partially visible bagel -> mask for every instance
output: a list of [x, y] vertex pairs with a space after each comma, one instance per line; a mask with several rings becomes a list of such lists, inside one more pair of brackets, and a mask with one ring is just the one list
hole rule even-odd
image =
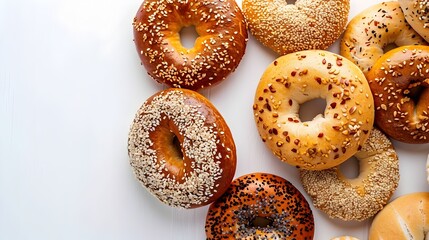
[[429, 41], [429, 2], [426, 0], [398, 0], [405, 17], [406, 21], [412, 26], [415, 31], [427, 41]]
[[242, 6], [244, 15], [247, 21], [249, 29], [253, 36], [264, 45], [270, 48], [281, 55], [304, 50], [317, 49], [326, 49], [338, 39], [344, 30], [347, 23], [350, 5], [350, 0], [298, 0], [293, 4], [289, 4], [284, 0], [243, 0]]
[[420, 192], [418, 193], [414, 193], [402, 196], [390, 203], [379, 213], [375, 217], [370, 228], [369, 235], [369, 240], [379, 240], [383, 239], [390, 240], [392, 239], [397, 240], [420, 240], [429, 239], [429, 192]]
[[406, 21], [398, 2], [385, 2], [374, 5], [368, 8], [353, 18], [347, 27], [341, 42], [340, 54], [358, 65], [365, 75], [370, 70], [373, 65], [385, 52], [384, 48], [390, 44], [394, 44], [398, 46], [409, 45], [426, 45], [425, 41]]

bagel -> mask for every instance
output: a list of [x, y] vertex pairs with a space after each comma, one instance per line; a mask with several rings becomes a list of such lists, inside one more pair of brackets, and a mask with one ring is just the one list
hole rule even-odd
[[288, 181], [275, 175], [262, 173], [253, 173], [235, 179], [223, 196], [210, 205], [207, 215], [205, 228], [207, 240], [218, 239], [283, 239], [287, 240], [298, 239], [309, 240], [313, 239], [314, 231], [314, 221], [312, 212], [308, 203], [301, 193]]
[[[253, 105], [254, 117], [260, 136], [267, 146], [279, 159], [290, 164], [304, 169], [313, 170], [326, 169], [338, 165], [352, 156], [360, 149], [368, 137], [373, 125], [374, 116], [373, 99], [369, 86], [364, 76], [357, 66], [338, 55], [322, 50], [309, 50], [282, 56], [271, 63], [262, 76], [256, 91]], [[299, 117], [299, 105], [314, 98], [323, 98], [327, 102], [324, 114], [316, 116], [312, 121], [302, 122]]]
[[333, 168], [321, 171], [313, 171], [301, 170], [300, 173], [301, 180], [305, 190], [313, 200], [314, 206], [327, 213], [330, 218], [338, 218], [346, 221], [355, 220], [362, 221], [371, 217], [381, 210], [388, 201], [398, 186], [399, 178], [399, 163], [397, 155], [390, 140], [377, 129], [373, 129], [367, 141], [363, 146], [361, 150], [354, 155], [360, 161], [360, 173], [358, 177], [354, 179], [349, 179], [342, 174], [338, 166]]
[[412, 27], [415, 31], [427, 41], [429, 41], [429, 2], [426, 0], [398, 0], [398, 1], [403, 12], [406, 20]]
[[418, 35], [406, 21], [398, 2], [393, 2], [385, 2], [374, 5], [361, 12], [351, 20], [346, 29], [340, 45], [340, 54], [355, 63], [366, 74], [380, 57], [385, 53], [384, 49], [390, 44], [396, 44], [397, 46], [410, 45], [423, 45], [427, 43]]
[[426, 164], [427, 178], [428, 184], [429, 182], [429, 154], [427, 160]]
[[381, 212], [377, 214], [372, 223], [369, 232], [369, 240], [391, 239], [400, 240], [423, 240], [429, 238], [429, 192], [422, 192], [418, 193], [413, 193], [399, 197], [387, 205]]
[[350, 0], [298, 0], [293, 4], [289, 4], [284, 0], [243, 0], [242, 4], [243, 12], [248, 24], [248, 27], [253, 36], [264, 45], [281, 55], [304, 50], [315, 49], [326, 49], [338, 39], [344, 30], [347, 23], [350, 5]]
[[385, 54], [376, 62], [371, 70], [367, 75], [367, 79], [371, 88], [374, 97], [375, 105], [375, 121], [379, 128], [388, 135], [396, 140], [408, 143], [429, 143], [429, 46], [404, 46], [392, 50]]
[[[239, 7], [234, 0], [207, 0], [203, 1], [195, 0], [145, 0], [139, 9], [133, 22], [134, 30], [134, 41], [140, 58], [149, 75], [154, 79], [171, 87], [181, 87], [196, 90], [216, 84], [226, 78], [231, 72], [235, 70], [244, 55], [247, 39], [247, 31], [244, 18]], [[193, 25], [199, 36], [195, 41], [194, 47], [189, 49], [181, 45], [179, 32], [182, 28]]]
[[195, 208], [211, 203], [226, 191], [234, 176], [236, 165], [236, 148], [230, 130], [220, 114], [210, 102], [203, 96], [193, 91], [184, 89], [168, 89], [155, 94], [147, 100], [137, 112], [129, 133], [128, 150], [131, 165], [137, 178], [143, 186], [162, 202], [170, 206], [184, 208]]

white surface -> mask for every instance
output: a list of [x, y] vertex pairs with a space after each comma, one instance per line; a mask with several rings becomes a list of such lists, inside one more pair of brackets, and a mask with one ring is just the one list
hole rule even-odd
[[[148, 77], [138, 58], [133, 42], [131, 22], [142, 0], [121, 1], [117, 0], [0, 0], [0, 239], [191, 239], [200, 240], [205, 239], [204, 226], [207, 207], [194, 210], [179, 210], [163, 205], [150, 195], [135, 179], [128, 162], [127, 149], [127, 138], [128, 130], [135, 113], [145, 99], [163, 88]], [[307, 196], [302, 190], [296, 169], [278, 161], [263, 144], [258, 135], [252, 115], [253, 97], [259, 78], [268, 64], [276, 58], [275, 54], [262, 46], [250, 37], [245, 57], [236, 72], [219, 85], [203, 92], [216, 106], [230, 126], [237, 146], [238, 162], [236, 177], [248, 173], [261, 171], [277, 174], [289, 180]], [[416, 191], [428, 191], [425, 168], [429, 145], [410, 145], [394, 142], [400, 159], [401, 181], [394, 197]], [[348, 234], [365, 240], [370, 220], [361, 223], [332, 220], [313, 207], [316, 226], [315, 239], [325, 240], [338, 235]], [[371, 4], [382, 1], [352, 0], [350, 18]], [[330, 50], [338, 53], [338, 47], [334, 46]]]

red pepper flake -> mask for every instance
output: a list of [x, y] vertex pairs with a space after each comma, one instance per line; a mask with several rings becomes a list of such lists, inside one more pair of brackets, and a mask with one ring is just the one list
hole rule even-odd
[[288, 136], [288, 132], [286, 131], [285, 130], [282, 134], [285, 136]]
[[268, 92], [268, 89], [264, 89], [263, 92], [266, 93]]
[[291, 76], [294, 76], [292, 77], [296, 76], [297, 71], [296, 73], [296, 71], [292, 71], [291, 74]]
[[291, 151], [295, 153], [297, 153], [297, 149], [293, 148]]
[[336, 152], [334, 153], [338, 152], [339, 149], [336, 147], [333, 149], [333, 152]]
[[318, 138], [321, 138], [325, 135], [323, 133], [319, 133], [318, 136]]
[[364, 134], [368, 134], [369, 131], [367, 130], [363, 130]]
[[290, 137], [288, 136], [286, 136], [286, 140], [289, 144], [290, 142]]
[[346, 148], [344, 147], [342, 147], [342, 153], [344, 154], [346, 152]]
[[276, 61], [273, 62], [274, 66], [277, 66], [278, 62]]
[[293, 122], [293, 118], [290, 118], [289, 116], [288, 121]]
[[275, 128], [273, 128], [272, 131], [273, 134], [278, 135], [278, 130]]
[[263, 100], [263, 97], [259, 97], [258, 100], [261, 101]]
[[339, 131], [341, 128], [340, 126], [333, 126], [332, 128], [335, 130]]
[[357, 150], [359, 151], [363, 148], [361, 147], [363, 146], [359, 145]]
[[329, 84], [328, 86], [328, 90], [331, 90], [332, 88], [332, 84]]
[[336, 62], [337, 66], [342, 66], [342, 61], [339, 59], [338, 58]]
[[333, 102], [329, 105], [334, 109], [335, 109], [337, 104], [336, 102]]
[[293, 101], [290, 99], [288, 102], [291, 107], [293, 105]]
[[296, 123], [299, 123], [299, 120], [295, 120], [292, 122]]
[[288, 82], [286, 82], [285, 85], [286, 88], [289, 88], [290, 87], [290, 83]]
[[301, 142], [299, 141], [301, 140], [297, 139], [295, 141], [294, 139], [294, 144], [297, 145]]
[[276, 91], [274, 87], [273, 86], [269, 86], [269, 89], [271, 93], [275, 93]]
[[258, 109], [258, 105], [256, 104], [253, 105], [253, 110], [257, 110]]
[[320, 77], [316, 77], [315, 80], [319, 83], [317, 84], [321, 84], [322, 83], [322, 79]]
[[330, 63], [328, 63], [327, 69], [331, 69], [332, 68], [332, 64]]
[[323, 65], [327, 64], [326, 63], [326, 59], [323, 59], [322, 62]]
[[334, 118], [337, 118], [338, 117], [338, 113], [335, 113], [334, 116]]
[[339, 157], [339, 155], [337, 153], [334, 157], [334, 159], [338, 159]]

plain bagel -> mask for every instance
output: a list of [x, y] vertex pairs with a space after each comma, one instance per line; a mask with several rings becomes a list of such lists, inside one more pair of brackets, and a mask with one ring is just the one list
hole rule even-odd
[[369, 233], [369, 240], [393, 239], [398, 240], [420, 240], [429, 239], [429, 192], [422, 192], [418, 193], [414, 193], [402, 196], [389, 203], [381, 212], [376, 215], [371, 225]]
[[377, 4], [365, 10], [353, 18], [348, 25], [341, 42], [340, 54], [358, 65], [361, 70], [366, 74], [377, 60], [385, 53], [384, 48], [390, 44], [396, 44], [397, 46], [410, 45], [422, 45], [426, 44], [425, 40], [418, 35], [406, 21], [398, 2], [385, 2]]

